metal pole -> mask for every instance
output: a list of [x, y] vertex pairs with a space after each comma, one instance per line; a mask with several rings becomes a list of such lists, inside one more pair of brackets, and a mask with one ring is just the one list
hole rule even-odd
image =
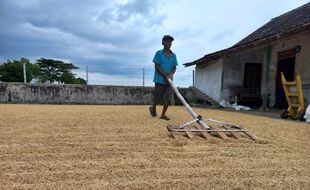
[[88, 84], [88, 65], [86, 65], [86, 84]]
[[168, 78], [168, 81], [171, 86], [178, 97], [183, 104], [194, 119], [198, 119], [197, 122], [198, 123], [203, 127], [206, 129], [210, 129], [210, 128], [203, 120], [199, 119], [199, 117], [192, 109], [187, 103], [183, 97], [179, 92], [177, 88], [175, 86], [170, 78]]
[[23, 66], [23, 71], [24, 79], [24, 83], [27, 83], [26, 76], [26, 63], [24, 61]]
[[145, 85], [145, 69], [143, 67], [143, 88]]

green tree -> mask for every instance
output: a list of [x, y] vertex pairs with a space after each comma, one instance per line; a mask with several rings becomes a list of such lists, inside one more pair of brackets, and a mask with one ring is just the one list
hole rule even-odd
[[37, 59], [37, 63], [40, 67], [40, 74], [39, 78], [41, 82], [55, 83], [53, 82], [68, 84], [81, 84], [80, 81], [75, 78], [75, 74], [73, 74], [72, 70], [77, 69], [78, 69], [78, 67], [71, 63], [66, 63], [62, 61], [58, 60], [48, 59], [42, 58], [38, 60]]
[[75, 83], [73, 84], [87, 84], [86, 80], [82, 78], [79, 77], [75, 79]]
[[63, 82], [61, 83], [70, 84], [86, 84], [86, 80], [83, 80], [85, 79], [78, 77], [79, 78], [75, 78], [75, 75], [73, 73], [69, 72], [65, 72], [61, 75], [60, 80], [61, 81]]
[[75, 84], [75, 77], [73, 73], [71, 72], [66, 71], [64, 72], [63, 72], [59, 79], [62, 83], [69, 84]]
[[12, 60], [14, 61], [9, 60], [0, 65], [0, 81], [7, 82], [24, 82], [23, 65], [24, 63], [26, 66], [26, 81], [29, 82], [34, 78], [38, 77], [39, 73], [40, 73], [39, 66], [35, 64], [32, 64], [29, 60], [25, 58], [21, 58], [20, 60]]

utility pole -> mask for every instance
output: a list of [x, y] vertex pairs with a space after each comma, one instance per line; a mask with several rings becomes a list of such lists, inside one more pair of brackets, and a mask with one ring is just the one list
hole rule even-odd
[[86, 84], [88, 84], [88, 65], [86, 65]]
[[143, 88], [145, 85], [145, 69], [143, 67]]
[[24, 83], [27, 83], [26, 76], [26, 63], [24, 61], [23, 66], [23, 71], [24, 79]]

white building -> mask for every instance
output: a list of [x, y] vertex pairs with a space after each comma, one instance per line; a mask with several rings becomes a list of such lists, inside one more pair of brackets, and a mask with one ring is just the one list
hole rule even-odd
[[238, 95], [243, 104], [261, 106], [264, 102], [264, 106], [285, 108], [286, 103], [280, 77], [280, 72], [284, 72], [287, 80], [295, 80], [296, 74], [300, 74], [302, 79], [304, 96], [306, 101], [310, 104], [310, 6], [310, 2], [300, 7], [273, 19], [233, 46], [229, 48], [216, 52], [207, 55], [190, 63], [183, 64], [189, 66], [195, 65], [195, 87], [202, 91], [216, 100], [228, 99], [232, 96]]

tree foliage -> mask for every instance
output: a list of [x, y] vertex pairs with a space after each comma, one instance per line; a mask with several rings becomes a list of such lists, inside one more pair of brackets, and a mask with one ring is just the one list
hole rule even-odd
[[[81, 81], [76, 79], [75, 74], [73, 74], [72, 70], [77, 69], [78, 69], [78, 67], [71, 63], [66, 63], [62, 61], [58, 60], [48, 59], [42, 58], [36, 61], [40, 68], [40, 74], [39, 78], [41, 82], [46, 83], [53, 83], [58, 82], [56, 83], [73, 84], [80, 84]], [[83, 78], [84, 82], [81, 84], [86, 84], [86, 82]]]
[[72, 84], [86, 84], [85, 80], [81, 78], [76, 78], [72, 70], [79, 68], [71, 63], [66, 63], [62, 61], [58, 60], [48, 59], [42, 58], [37, 60], [36, 64], [32, 64], [29, 60], [25, 58], [21, 58], [21, 60], [16, 60], [10, 61], [10, 60], [0, 65], [0, 81], [7, 82], [24, 82], [23, 68], [23, 64], [27, 65], [26, 66], [26, 74], [27, 82], [30, 82], [32, 79], [37, 78], [39, 82], [46, 83], [51, 83]]
[[87, 81], [84, 79], [79, 77], [75, 79], [75, 83], [73, 84], [87, 84]]
[[21, 58], [20, 60], [12, 60], [14, 61], [9, 60], [0, 65], [0, 81], [7, 82], [24, 82], [23, 65], [24, 63], [26, 66], [26, 81], [29, 82], [34, 78], [38, 77], [39, 73], [40, 75], [40, 70], [38, 65], [34, 64], [32, 64], [29, 60], [25, 58]]

